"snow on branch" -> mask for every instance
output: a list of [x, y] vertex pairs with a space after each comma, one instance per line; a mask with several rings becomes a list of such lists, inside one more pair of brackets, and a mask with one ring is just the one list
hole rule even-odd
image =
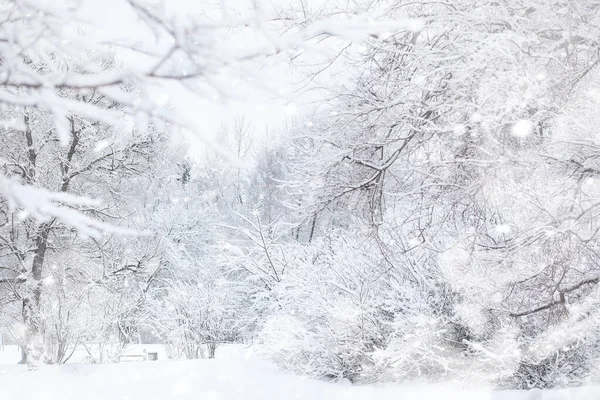
[[86, 215], [75, 208], [79, 206], [96, 206], [101, 203], [96, 200], [60, 192], [52, 192], [44, 189], [20, 184], [15, 180], [0, 175], [0, 195], [6, 198], [11, 209], [23, 209], [23, 216], [31, 215], [42, 222], [56, 219], [78, 230], [80, 234], [96, 238], [104, 232], [109, 232], [123, 234], [131, 234], [136, 233], [130, 230], [118, 228]]

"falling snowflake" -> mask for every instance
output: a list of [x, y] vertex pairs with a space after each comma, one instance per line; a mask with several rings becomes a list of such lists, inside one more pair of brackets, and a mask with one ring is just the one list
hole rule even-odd
[[54, 277], [53, 276], [49, 276], [43, 279], [43, 284], [47, 286], [51, 286], [54, 285], [55, 281]]
[[512, 128], [511, 132], [513, 136], [521, 138], [524, 138], [528, 136], [532, 133], [533, 129], [533, 124], [531, 121], [527, 120], [520, 120], [516, 122], [515, 122]]
[[95, 152], [100, 152], [102, 151], [110, 145], [110, 143], [106, 140], [101, 140], [96, 143], [96, 145], [94, 149]]
[[510, 234], [512, 229], [511, 229], [510, 225], [504, 224], [500, 225], [498, 225], [495, 227], [495, 231], [499, 234]]
[[458, 125], [453, 128], [453, 133], [458, 136], [461, 136], [465, 134], [466, 132], [466, 127], [463, 125]]

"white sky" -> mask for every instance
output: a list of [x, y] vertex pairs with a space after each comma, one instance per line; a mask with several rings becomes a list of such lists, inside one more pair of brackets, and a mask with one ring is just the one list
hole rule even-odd
[[[272, 129], [284, 124], [288, 118], [300, 116], [306, 109], [306, 104], [314, 101], [319, 96], [312, 91], [301, 95], [299, 82], [304, 78], [289, 62], [284, 54], [267, 58], [261, 58], [244, 64], [234, 72], [225, 71], [217, 80], [220, 87], [225, 87], [229, 98], [221, 98], [210, 92], [200, 96], [176, 85], [171, 85], [156, 89], [156, 101], [166, 104], [187, 116], [200, 131], [196, 132], [204, 137], [213, 138], [223, 123], [229, 123], [237, 117], [242, 117], [253, 126], [253, 130], [258, 137], [268, 128]], [[86, 34], [98, 35], [105, 38], [148, 48], [159, 47], [152, 34], [137, 19], [136, 15], [123, 0], [84, 0], [85, 15], [97, 28], [86, 28]], [[166, 14], [172, 13], [172, 17], [181, 19], [184, 24], [188, 14], [196, 16], [212, 14], [222, 6], [218, 1], [213, 5], [206, 2], [188, 0], [168, 0]], [[259, 38], [251, 32], [230, 31], [230, 38], [223, 43], [224, 49], [228, 51], [242, 51], [260, 42]], [[336, 47], [326, 43], [319, 45], [318, 51], [307, 52], [302, 61], [312, 63], [330, 58]], [[136, 68], [136, 64], [144, 64], [144, 58], [125, 50], [119, 50], [117, 55], [126, 62], [126, 67]], [[233, 13], [246, 13], [251, 9], [250, 2], [245, 0], [226, 0], [227, 7], [231, 7]], [[191, 146], [192, 152], [199, 152], [206, 145], [202, 144]], [[276, 2], [276, 6], [284, 6], [284, 2]]]

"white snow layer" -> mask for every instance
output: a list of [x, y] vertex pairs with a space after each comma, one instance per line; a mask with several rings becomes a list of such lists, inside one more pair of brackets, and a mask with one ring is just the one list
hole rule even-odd
[[430, 385], [378, 385], [360, 386], [333, 384], [282, 373], [268, 362], [224, 351], [221, 359], [184, 361], [170, 361], [166, 360], [97, 365], [71, 364], [44, 367], [37, 372], [28, 372], [25, 366], [0, 366], [0, 400], [143, 400], [167, 400], [171, 399], [192, 400], [231, 400], [235, 399], [264, 400], [285, 400], [289, 399], [308, 400], [369, 400], [373, 399], [384, 400], [547, 400], [600, 400], [600, 387], [589, 387], [544, 391], [493, 391], [488, 389], [466, 390], [450, 386]]

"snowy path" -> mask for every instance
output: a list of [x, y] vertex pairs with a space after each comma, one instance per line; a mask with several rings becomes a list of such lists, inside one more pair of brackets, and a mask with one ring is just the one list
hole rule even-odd
[[589, 388], [558, 392], [521, 392], [457, 391], [436, 387], [421, 388], [405, 387], [364, 387], [335, 385], [283, 374], [264, 361], [224, 359], [226, 360], [170, 361], [101, 365], [67, 365], [46, 367], [37, 372], [31, 373], [20, 367], [11, 366], [0, 369], [0, 400], [138, 400], [199, 399], [206, 400], [261, 399], [268, 400], [283, 399], [330, 400], [342, 399], [368, 400], [372, 399], [389, 400], [409, 399], [422, 400], [437, 399], [484, 400], [593, 400], [600, 399], [600, 391]]

